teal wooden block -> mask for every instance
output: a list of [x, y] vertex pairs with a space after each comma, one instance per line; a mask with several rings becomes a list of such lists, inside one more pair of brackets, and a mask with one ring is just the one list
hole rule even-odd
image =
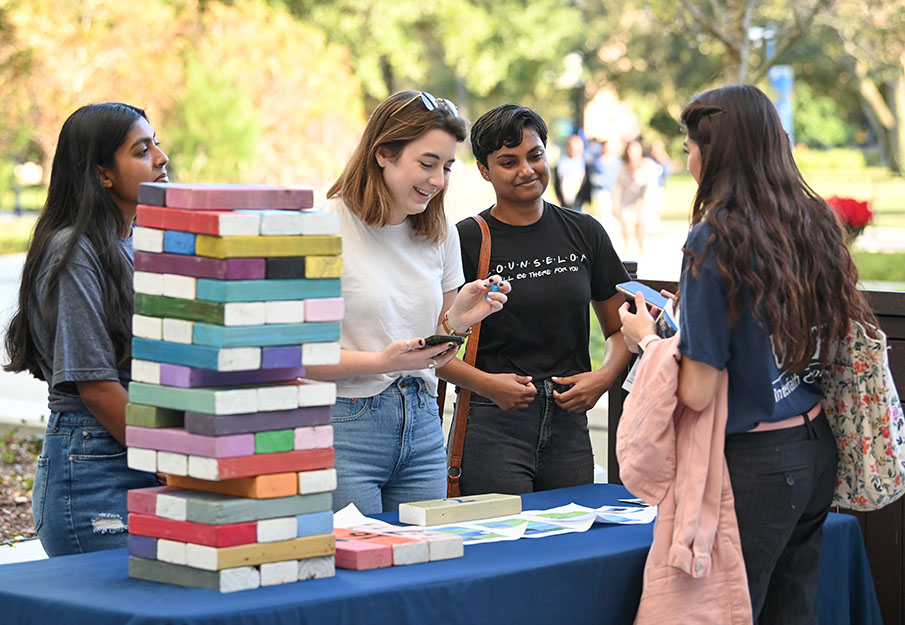
[[187, 410], [220, 415], [256, 412], [258, 405], [258, 393], [256, 388], [181, 388], [149, 384], [138, 382], [130, 382], [129, 389], [130, 402], [178, 410]]
[[[158, 503], [162, 497], [185, 499], [185, 516], [184, 520], [197, 523], [218, 525], [284, 517], [289, 517], [332, 510], [332, 492], [263, 499], [255, 499], [198, 491], [177, 491], [158, 496]], [[162, 516], [158, 506], [158, 516]]]
[[221, 371], [239, 371], [276, 367], [262, 366], [262, 350], [258, 348], [221, 348], [199, 345], [192, 345], [133, 337], [132, 342], [132, 356], [137, 359]]
[[340, 322], [305, 322], [296, 324], [274, 324], [251, 326], [226, 326], [203, 323], [195, 323], [193, 333], [193, 343], [216, 347], [258, 347], [284, 345], [297, 345], [309, 343], [338, 341], [340, 336]]
[[283, 430], [276, 430], [259, 432], [255, 433], [255, 454], [283, 452], [294, 450], [294, 430], [290, 429]]
[[198, 300], [222, 302], [250, 302], [280, 300], [303, 300], [309, 298], [340, 297], [341, 293], [341, 284], [339, 278], [323, 279], [252, 280], [225, 280], [197, 279], [196, 296]]

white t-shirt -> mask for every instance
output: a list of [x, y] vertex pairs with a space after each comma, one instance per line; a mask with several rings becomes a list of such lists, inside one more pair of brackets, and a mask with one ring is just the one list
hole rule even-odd
[[[337, 197], [325, 201], [317, 209], [339, 215], [343, 242], [343, 263], [342, 292], [345, 302], [345, 317], [342, 323], [340, 344], [343, 349], [363, 351], [382, 352], [388, 344], [396, 340], [430, 336], [435, 333], [442, 306], [443, 293], [460, 287], [464, 282], [458, 231], [447, 217], [447, 238], [437, 243], [415, 234], [408, 220], [398, 225], [375, 227], [366, 225]], [[397, 379], [403, 377], [419, 377], [424, 380], [431, 395], [436, 395], [437, 377], [432, 369], [357, 376], [336, 380], [338, 396], [350, 398], [369, 397], [380, 393]]]

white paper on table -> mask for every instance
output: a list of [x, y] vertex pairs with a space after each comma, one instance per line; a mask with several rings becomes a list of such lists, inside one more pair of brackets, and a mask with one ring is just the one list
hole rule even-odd
[[333, 526], [340, 528], [350, 528], [363, 524], [375, 522], [376, 520], [366, 516], [358, 510], [354, 503], [349, 503], [347, 506], [334, 513]]
[[597, 522], [615, 524], [644, 524], [649, 523], [655, 520], [658, 507], [654, 506], [639, 507], [635, 506], [603, 506], [596, 509]]

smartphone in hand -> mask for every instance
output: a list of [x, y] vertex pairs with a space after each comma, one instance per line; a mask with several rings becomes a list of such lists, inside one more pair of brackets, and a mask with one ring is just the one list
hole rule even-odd
[[617, 290], [623, 292], [628, 300], [634, 302], [634, 297], [636, 292], [640, 291], [649, 305], [659, 310], [663, 310], [669, 301], [669, 299], [651, 288], [637, 281], [621, 283], [616, 285]]
[[465, 338], [460, 336], [439, 334], [437, 335], [433, 335], [425, 338], [425, 347], [439, 345], [445, 343], [452, 343], [456, 345], [460, 345], [464, 342]]

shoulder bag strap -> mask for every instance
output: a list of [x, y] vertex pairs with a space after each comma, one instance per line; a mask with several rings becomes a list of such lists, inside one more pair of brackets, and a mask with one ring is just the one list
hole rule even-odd
[[[448, 497], [461, 496], [459, 483], [467, 420], [468, 409], [470, 401], [471, 391], [461, 387], [457, 404], [457, 408], [453, 426], [453, 435], [450, 445], [447, 479], [448, 485]], [[480, 215], [472, 216], [481, 228], [482, 237], [477, 275], [478, 279], [486, 279], [489, 274], [489, 270], [491, 247], [491, 236], [487, 223]], [[476, 358], [481, 327], [481, 323], [476, 323], [467, 342], [464, 358], [465, 363], [474, 366]]]

